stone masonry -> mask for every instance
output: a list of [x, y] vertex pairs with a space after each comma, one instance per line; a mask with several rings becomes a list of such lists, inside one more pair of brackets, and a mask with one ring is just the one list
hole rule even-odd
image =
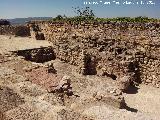
[[151, 84], [159, 88], [160, 72], [159, 66], [160, 64], [160, 60], [159, 53], [160, 55], [159, 29], [160, 23], [142, 23], [108, 22], [100, 23], [96, 22], [92, 23], [88, 23], [80, 22], [82, 23], [62, 22], [56, 22], [37, 21], [29, 23], [31, 27], [36, 25], [40, 32], [44, 34], [45, 39], [51, 41], [54, 45], [56, 56], [58, 58], [61, 60], [71, 64], [77, 66], [77, 71], [82, 74], [87, 75], [99, 75], [106, 76], [110, 77], [115, 80], [119, 80], [123, 77], [128, 75], [132, 77], [132, 81], [138, 83]]

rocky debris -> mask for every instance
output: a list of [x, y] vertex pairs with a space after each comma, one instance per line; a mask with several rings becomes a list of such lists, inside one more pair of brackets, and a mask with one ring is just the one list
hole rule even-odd
[[2, 55], [0, 55], [0, 63], [6, 62], [9, 61], [8, 58]]
[[12, 75], [4, 77], [6, 78], [1, 78], [0, 84], [1, 84], [5, 85], [18, 83], [28, 81], [28, 79], [20, 75], [14, 74]]
[[7, 78], [9, 76], [14, 74], [15, 72], [15, 70], [6, 68], [7, 67], [0, 67], [0, 78]]
[[59, 115], [56, 113], [50, 110], [50, 111], [47, 112], [49, 113], [46, 113], [43, 119], [48, 120], [55, 120], [60, 119]]
[[20, 119], [27, 120], [43, 120], [43, 116], [44, 116], [43, 112], [38, 112], [38, 110], [36, 111], [34, 107], [32, 106], [34, 105], [29, 104], [26, 104], [22, 105], [16, 108], [6, 112], [6, 118], [12, 120], [16, 120]]
[[122, 94], [122, 90], [119, 89], [115, 87], [106, 87], [103, 85], [98, 85], [96, 90], [95, 88], [94, 88], [90, 90], [95, 91], [91, 94], [93, 94], [92, 97], [93, 95], [93, 99], [95, 99], [95, 101], [101, 102], [105, 104], [111, 105], [117, 108], [124, 108], [126, 104], [124, 98]]
[[[24, 98], [25, 104], [21, 104], [5, 112], [4, 115], [7, 119], [15, 120], [19, 119], [30, 120], [34, 119], [41, 120], [45, 119], [50, 120], [59, 118], [60, 119], [76, 119], [89, 120], [97, 118], [106, 118], [108, 117], [117, 119], [117, 116], [122, 116], [127, 118], [130, 114], [134, 118], [140, 118], [137, 113], [129, 112], [125, 110], [129, 115], [123, 114], [123, 111], [119, 113], [115, 112], [115, 110], [122, 111], [116, 108], [122, 108], [125, 106], [125, 102], [123, 96], [124, 95], [121, 89], [119, 89], [117, 83], [119, 79], [118, 77], [114, 82], [111, 78], [99, 76], [85, 76], [77, 74], [72, 73], [72, 70], [69, 70], [70, 65], [66, 63], [59, 61], [60, 60], [48, 62], [44, 64], [40, 63], [35, 63], [22, 65], [22, 60], [16, 58], [15, 63], [20, 67], [19, 69], [24, 67], [23, 71], [28, 68], [32, 68], [26, 73], [30, 76], [26, 78], [32, 82], [30, 82], [25, 80], [25, 76], [17, 75], [14, 71], [12, 75], [7, 73], [9, 72], [5, 72], [9, 78], [4, 77], [9, 81], [11, 81], [8, 85], [9, 86], [17, 92], [17, 94]], [[54, 86], [53, 89], [54, 91], [57, 86], [58, 91], [62, 90], [63, 92], [48, 93], [44, 88], [48, 88], [45, 86]], [[57, 72], [57, 74], [50, 72], [48, 74], [48, 66], [54, 66]], [[105, 114], [105, 110], [114, 105], [114, 112], [108, 115], [107, 113], [112, 111], [108, 110]], [[95, 106], [100, 106], [99, 108], [101, 111], [97, 114], [96, 110], [94, 110]], [[5, 64], [13, 65], [13, 61], [9, 61]], [[98, 116], [93, 116], [86, 113], [90, 113], [92, 112]], [[68, 91], [75, 94], [69, 97]], [[64, 77], [64, 72], [69, 73]], [[80, 96], [76, 97], [75, 93], [76, 93]], [[103, 105], [106, 109], [101, 109]], [[76, 68], [74, 65], [72, 69]], [[14, 70], [14, 66], [12, 66], [13, 70]], [[39, 86], [44, 86], [43, 88]]]
[[124, 91], [128, 89], [128, 88], [131, 84], [133, 82], [133, 78], [130, 76], [124, 76], [117, 81], [117, 86], [118, 86], [120, 90]]
[[44, 34], [40, 32], [36, 32], [38, 33], [35, 33], [35, 39], [38, 40], [45, 40]]
[[[5, 51], [5, 53], [3, 53], [4, 51], [2, 51], [2, 53], [0, 53], [0, 63], [4, 63], [9, 61], [11, 61], [15, 59], [15, 55], [12, 53], [11, 52], [7, 52]], [[1, 52], [1, 51], [0, 51]]]
[[73, 94], [71, 85], [71, 81], [70, 76], [64, 76], [59, 82], [57, 86], [52, 86], [52, 88], [50, 92], [56, 93], [59, 94], [63, 94], [68, 96], [72, 96]]
[[89, 77], [90, 76], [86, 77], [90, 79], [85, 79], [84, 81], [81, 79], [75, 83], [73, 83], [73, 90], [75, 90], [74, 93], [76, 93], [80, 96], [73, 102], [71, 103], [76, 103], [76, 105], [80, 105], [74, 109], [78, 109], [82, 107], [88, 107], [94, 103], [94, 105], [110, 105], [115, 107], [116, 108], [124, 108], [126, 104], [125, 103], [125, 102], [122, 90], [119, 89], [116, 83], [116, 81], [114, 81], [110, 78], [102, 78], [97, 76], [97, 77], [92, 76], [94, 77], [89, 78]]
[[43, 33], [41, 32], [36, 31], [35, 33], [35, 31], [31, 31], [31, 37], [37, 40], [45, 40], [45, 37]]
[[24, 56], [26, 60], [28, 60], [39, 63], [48, 62], [46, 61], [54, 60], [56, 58], [53, 50], [52, 47], [48, 47], [44, 48], [43, 47], [41, 48], [26, 50], [20, 50], [16, 52], [18, 54], [16, 55], [23, 56]]
[[16, 89], [18, 91], [24, 96], [28, 96], [35, 97], [39, 96], [45, 93], [46, 92], [42, 87], [32, 83], [28, 81], [24, 82], [21, 82], [14, 85], [13, 85]]
[[47, 92], [52, 93], [56, 96], [56, 98], [59, 102], [59, 104], [66, 105], [66, 106], [70, 106], [72, 102], [73, 103], [74, 102], [76, 98], [81, 97], [78, 95], [74, 93], [76, 92], [73, 92], [71, 84], [71, 80], [70, 76], [64, 76], [59, 82], [56, 86], [51, 86], [49, 91]]
[[2, 63], [4, 58], [4, 56], [2, 56], [1, 52], [0, 55], [0, 63]]
[[36, 63], [32, 62], [32, 65], [25, 67], [22, 69], [26, 72], [31, 72], [33, 69], [37, 69], [41, 67], [44, 67], [44, 65], [40, 63]]
[[32, 66], [28, 66], [30, 67], [25, 67], [22, 69], [26, 72], [31, 72], [33, 68]]
[[44, 35], [41, 31], [39, 27], [36, 25], [32, 24], [28, 26], [30, 26], [31, 37], [36, 39], [37, 40], [45, 40], [45, 36]]
[[64, 103], [61, 98], [57, 95], [55, 94], [48, 93], [46, 94], [42, 97], [41, 96], [41, 100], [46, 101], [51, 104], [55, 106], [63, 106], [64, 104]]
[[98, 75], [100, 76], [104, 76], [112, 78], [113, 80], [117, 80], [117, 76], [115, 74], [114, 76], [113, 69], [111, 66], [106, 67], [108, 68], [102, 68]]
[[88, 117], [84, 115], [82, 115], [76, 112], [75, 111], [62, 109], [62, 110], [58, 112], [59, 117], [58, 118], [58, 119], [62, 119], [63, 120], [63, 119], [70, 120], [94, 120], [90, 117]]
[[16, 69], [16, 68], [11, 67], [13, 68], [8, 67], [11, 65], [7, 64], [10, 62], [12, 61], [10, 61], [7, 63], [2, 63], [5, 65], [8, 65], [6, 67], [2, 66], [4, 67], [0, 67], [0, 85], [5, 85], [18, 83], [27, 81], [29, 80], [25, 77], [21, 75], [18, 75]]
[[125, 98], [120, 95], [117, 94], [121, 94], [116, 91], [113, 91], [112, 93], [112, 90], [110, 96], [109, 94], [105, 94], [98, 92], [99, 93], [95, 94], [94, 99], [95, 97], [96, 101], [103, 102], [105, 104], [107, 104], [113, 106], [117, 108], [124, 108], [126, 104], [124, 99]]
[[55, 68], [54, 67], [53, 63], [49, 63], [47, 66], [48, 70], [48, 73], [52, 73], [56, 74], [57, 72]]
[[43, 64], [39, 63], [32, 63], [32, 65], [27, 67], [25, 67], [22, 69], [26, 72], [30, 72], [34, 69], [37, 69], [41, 67], [42, 69], [42, 67], [46, 69], [47, 68], [48, 69], [48, 73], [51, 73], [56, 74], [57, 71], [54, 67], [54, 66], [53, 62], [47, 62]]
[[18, 94], [8, 87], [2, 86], [0, 86], [0, 108], [1, 112], [4, 112], [12, 109], [22, 104], [24, 104], [24, 101], [22, 97]]

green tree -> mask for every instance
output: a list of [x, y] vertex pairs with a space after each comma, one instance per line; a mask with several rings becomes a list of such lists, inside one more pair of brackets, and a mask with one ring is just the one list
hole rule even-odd
[[74, 12], [78, 15], [74, 18], [77, 19], [79, 21], [83, 21], [94, 20], [95, 19], [95, 15], [93, 11], [93, 10], [90, 9], [90, 7], [81, 8], [77, 7], [78, 8], [74, 8]]
[[58, 16], [54, 18], [57, 20], [62, 20], [64, 18], [60, 15], [56, 15]]

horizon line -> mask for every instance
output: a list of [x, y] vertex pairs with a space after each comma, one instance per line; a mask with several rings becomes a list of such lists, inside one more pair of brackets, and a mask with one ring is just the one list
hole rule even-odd
[[[110, 17], [99, 17], [95, 16], [95, 18], [112, 18], [110, 19], [115, 18], [131, 18], [142, 17], [146, 17], [150, 19], [160, 19], [160, 17], [156, 17], [142, 16], [131, 16], [133, 17], [129, 16], [124, 16]], [[6, 18], [0, 17], [0, 19], [4, 20], [3, 19], [9, 20], [7, 19], [21, 19], [34, 18], [54, 18], [58, 16], [53, 17], [49, 16], [31, 16], [29, 17], [18, 17], [10, 18]], [[77, 17], [75, 16], [67, 16], [68, 18], [73, 17]], [[62, 14], [61, 16], [63, 16]]]

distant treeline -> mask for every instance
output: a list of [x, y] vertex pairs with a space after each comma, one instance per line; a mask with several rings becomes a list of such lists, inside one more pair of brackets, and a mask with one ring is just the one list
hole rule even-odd
[[95, 17], [95, 13], [88, 7], [84, 8], [81, 8], [77, 7], [79, 8], [74, 8], [74, 12], [78, 15], [74, 17], [67, 17], [64, 15], [65, 16], [59, 15], [51, 20], [56, 21], [65, 21], [80, 22], [84, 21], [91, 22], [106, 22], [110, 21], [117, 22], [140, 22], [144, 23], [149, 22], [159, 22], [160, 20], [160, 19], [157, 19], [145, 17], [141, 16], [133, 18], [129, 17], [125, 17], [109, 18], [101, 18]]
[[160, 21], [159, 19], [150, 18], [141, 16], [137, 17], [133, 17], [135, 18], [128, 17], [124, 17], [110, 18], [96, 18], [97, 21], [113, 21], [126, 22], [145, 22], [143, 23], [148, 22], [156, 22]]
[[86, 21], [87, 22], [106, 22], [110, 21], [117, 22], [138, 22], [142, 23], [151, 22], [160, 22], [160, 19], [150, 18], [141, 16], [132, 18], [130, 17], [125, 17], [109, 18], [99, 18], [91, 16], [83, 16], [69, 17], [58, 15], [58, 16], [52, 19], [52, 21], [62, 21], [66, 22], [64, 21], [80, 22]]

